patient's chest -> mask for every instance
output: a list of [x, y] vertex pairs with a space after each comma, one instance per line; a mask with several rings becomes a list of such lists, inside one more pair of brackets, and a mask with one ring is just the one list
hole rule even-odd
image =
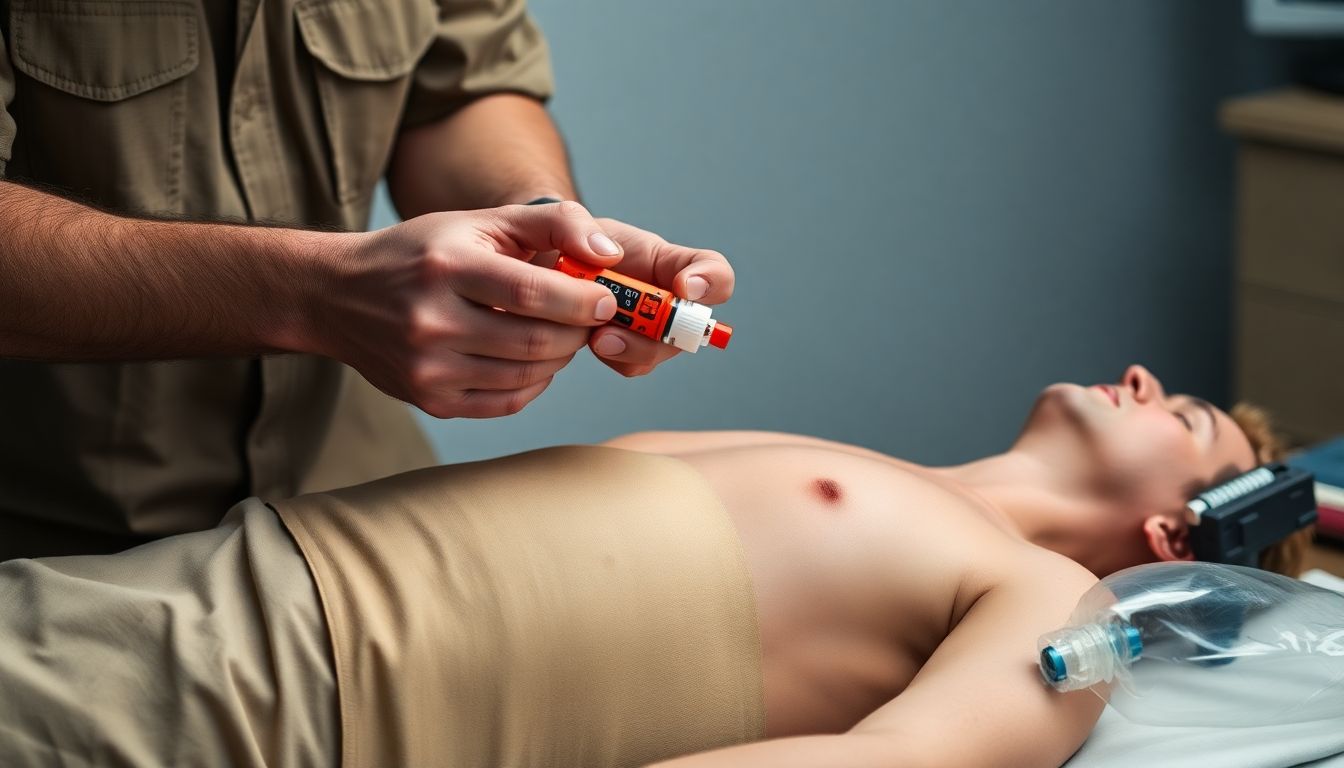
[[727, 449], [682, 457], [702, 471], [720, 494], [739, 531], [755, 589], [762, 644], [768, 735], [843, 731], [903, 690], [966, 608], [957, 598], [966, 578], [973, 580], [974, 561], [966, 553], [985, 540], [998, 541], [1006, 538], [966, 500], [909, 471], [876, 460], [819, 447], [773, 446]]

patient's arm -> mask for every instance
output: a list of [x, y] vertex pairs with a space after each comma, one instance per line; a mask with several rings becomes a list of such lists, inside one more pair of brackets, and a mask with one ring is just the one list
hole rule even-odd
[[1096, 581], [1094, 576], [1068, 559], [1032, 547], [992, 569], [999, 572], [906, 689], [845, 734], [795, 737], [755, 743], [690, 756], [659, 764], [659, 768], [830, 766], [836, 767], [915, 766], [1059, 766], [1082, 744], [1100, 714], [1104, 702], [1088, 690], [1062, 695], [1045, 687], [1034, 664], [1036, 636], [1064, 624], [1079, 597]]

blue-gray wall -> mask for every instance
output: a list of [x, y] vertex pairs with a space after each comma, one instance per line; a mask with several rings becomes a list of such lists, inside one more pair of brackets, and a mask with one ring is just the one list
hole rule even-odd
[[[582, 355], [537, 402], [515, 418], [426, 423], [445, 461], [480, 458], [552, 443], [593, 441], [640, 428], [765, 428], [826, 436], [930, 462], [954, 462], [1006, 446], [1036, 392], [1048, 382], [1113, 380], [1130, 361], [1143, 361], [1173, 385], [1222, 401], [1227, 392], [1233, 146], [1217, 130], [1216, 109], [1223, 97], [1264, 86], [1276, 77], [1274, 53], [1244, 32], [1240, 3], [1157, 0], [922, 0], [534, 0], [534, 11], [551, 41], [559, 90], [552, 109], [570, 143], [581, 188], [591, 209], [728, 255], [738, 272], [739, 292], [718, 314], [738, 330], [730, 349], [680, 357], [644, 379], [626, 381]], [[384, 205], [374, 225], [393, 221]]]

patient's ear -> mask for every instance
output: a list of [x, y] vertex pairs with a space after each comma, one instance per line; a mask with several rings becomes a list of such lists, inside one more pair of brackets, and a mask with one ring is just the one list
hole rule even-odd
[[1151, 515], [1144, 520], [1143, 531], [1149, 547], [1156, 557], [1161, 561], [1194, 560], [1194, 554], [1191, 548], [1188, 527], [1184, 521], [1164, 515]]

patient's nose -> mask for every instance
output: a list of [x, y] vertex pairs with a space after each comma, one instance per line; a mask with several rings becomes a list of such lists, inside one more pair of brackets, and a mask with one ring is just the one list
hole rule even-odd
[[1123, 386], [1129, 390], [1135, 401], [1141, 404], [1165, 399], [1165, 394], [1161, 382], [1149, 371], [1141, 365], [1132, 365], [1125, 371], [1121, 381]]

